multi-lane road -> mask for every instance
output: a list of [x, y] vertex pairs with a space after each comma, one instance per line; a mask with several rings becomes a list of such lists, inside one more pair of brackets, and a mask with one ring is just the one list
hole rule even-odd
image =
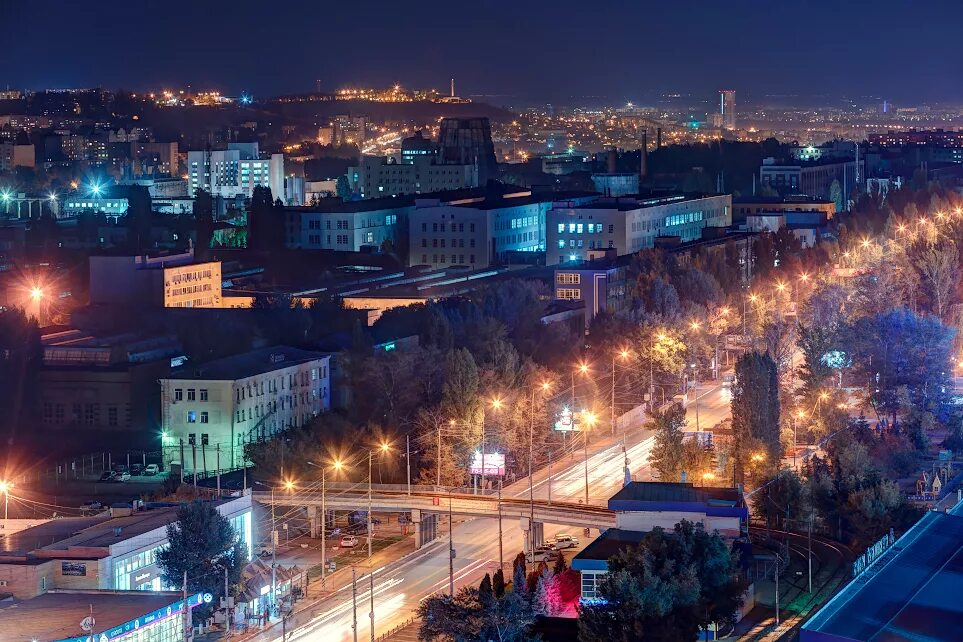
[[[356, 599], [352, 600], [352, 586], [343, 573], [338, 586], [313, 603], [302, 607], [285, 622], [286, 641], [345, 641], [353, 639], [352, 623], [356, 611], [358, 640], [370, 639], [372, 585], [375, 635], [380, 635], [410, 620], [421, 602], [433, 593], [447, 593], [449, 589], [448, 539], [443, 538], [386, 567], [374, 569], [373, 581], [366, 567], [357, 567]], [[626, 457], [634, 480], [652, 479], [648, 461], [654, 438], [638, 426], [626, 435], [624, 453], [621, 435], [588, 448], [589, 502], [602, 504], [623, 485]], [[452, 530], [452, 540], [456, 555], [454, 562], [455, 587], [478, 584], [485, 573], [493, 573], [499, 566], [499, 532], [497, 519], [474, 519], [455, 524]], [[574, 503], [584, 501], [586, 468], [583, 449], [577, 445], [554, 463], [550, 474], [547, 468], [537, 472], [533, 479], [535, 499]], [[729, 415], [727, 388], [699, 388], [699, 427], [705, 431]], [[510, 562], [523, 546], [521, 525], [513, 520], [502, 520], [502, 546], [506, 575], [511, 573]], [[505, 497], [527, 498], [529, 493], [528, 478], [505, 487]], [[281, 642], [282, 626], [276, 625], [251, 639], [261, 642]], [[687, 412], [688, 430], [695, 430], [695, 402], [690, 402]], [[544, 536], [549, 539], [563, 528], [546, 523]], [[577, 532], [584, 545], [590, 539]]]

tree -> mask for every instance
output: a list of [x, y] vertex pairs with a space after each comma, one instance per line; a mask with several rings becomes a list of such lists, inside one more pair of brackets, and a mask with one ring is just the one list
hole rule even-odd
[[836, 211], [840, 212], [844, 210], [843, 194], [841, 185], [838, 179], [834, 179], [830, 186], [829, 196], [829, 200], [833, 201], [836, 207]]
[[762, 443], [767, 450], [769, 465], [775, 465], [780, 460], [782, 451], [780, 440], [780, 409], [778, 379], [776, 365], [768, 353], [750, 352], [740, 357], [735, 366], [736, 381], [733, 387], [732, 410], [733, 452], [737, 479], [741, 479], [744, 464], [749, 455], [748, 449], [753, 440]]
[[[184, 588], [184, 576], [186, 572], [188, 593], [208, 592], [217, 595], [222, 594], [224, 589], [224, 569], [227, 569], [228, 585], [233, 587], [232, 594], [236, 595], [242, 569], [247, 560], [246, 549], [228, 520], [219, 513], [212, 503], [197, 500], [179, 507], [176, 521], [168, 525], [167, 532], [169, 546], [157, 552], [157, 561], [164, 583], [179, 590]], [[201, 621], [210, 615], [210, 607], [195, 608], [193, 613], [195, 621]]]
[[932, 310], [939, 318], [944, 319], [953, 295], [958, 287], [960, 274], [959, 265], [959, 253], [955, 244], [950, 240], [945, 240], [928, 248], [918, 257], [917, 267], [922, 277], [922, 281], [929, 296]]
[[496, 598], [501, 598], [505, 593], [506, 588], [503, 569], [498, 568], [493, 576], [492, 584], [493, 586], [493, 593]]
[[213, 201], [209, 193], [202, 189], [198, 189], [195, 194], [195, 199], [193, 205], [193, 212], [196, 228], [196, 240], [195, 255], [200, 260], [207, 260], [212, 242], [214, 229], [213, 210]]
[[645, 640], [664, 642], [696, 639], [700, 628], [714, 622], [724, 626], [733, 622], [735, 613], [743, 601], [745, 585], [739, 578], [737, 564], [724, 540], [717, 533], [707, 534], [702, 526], [683, 520], [670, 532], [658, 527], [645, 535], [638, 547], [624, 549], [608, 560], [609, 571], [599, 578], [597, 588], [599, 601], [582, 606], [579, 621], [579, 639], [583, 642], [603, 642]]
[[550, 571], [546, 568], [538, 577], [535, 590], [532, 599], [532, 611], [534, 616], [549, 616], [553, 615], [557, 608], [552, 592], [551, 583], [553, 577]]
[[133, 250], [139, 252], [152, 247], [151, 236], [152, 210], [152, 201], [147, 187], [140, 185], [130, 185], [128, 189], [128, 207], [125, 217], [125, 222], [128, 228], [128, 242]]
[[649, 462], [661, 481], [679, 482], [683, 469], [684, 461], [684, 429], [686, 424], [685, 412], [679, 404], [673, 404], [663, 412], [656, 412], [649, 424], [648, 429], [654, 431], [654, 444], [649, 458]]
[[270, 188], [259, 185], [254, 188], [247, 216], [249, 247], [258, 250], [273, 250], [282, 248], [284, 244], [285, 222], [285, 216], [283, 206], [279, 201], [273, 201]]
[[344, 201], [348, 201], [352, 198], [352, 194], [349, 182], [345, 175], [340, 175], [336, 182], [335, 190], [336, 196], [340, 198]]

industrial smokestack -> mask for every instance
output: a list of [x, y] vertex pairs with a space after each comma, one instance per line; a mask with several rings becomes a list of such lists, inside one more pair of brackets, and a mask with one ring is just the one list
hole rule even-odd
[[607, 162], [607, 173], [612, 174], [616, 174], [617, 162], [617, 152], [615, 147], [611, 147], [608, 153]]
[[647, 174], [647, 129], [643, 129], [641, 133], [640, 160], [640, 183], [645, 181]]
[[662, 139], [662, 129], [661, 127], [657, 127], [657, 138], [656, 145], [657, 149], [661, 149]]

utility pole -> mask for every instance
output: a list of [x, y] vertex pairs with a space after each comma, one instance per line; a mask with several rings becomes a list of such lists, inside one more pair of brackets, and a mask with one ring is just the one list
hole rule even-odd
[[502, 505], [501, 501], [503, 480], [499, 480], [498, 494], [497, 499], [498, 519], [499, 541], [499, 568], [503, 569], [504, 565], [503, 546], [502, 515]]
[[611, 433], [614, 437], [616, 425], [615, 402], [615, 389], [616, 367], [616, 358], [613, 353], [612, 362], [611, 385], [611, 408], [610, 413]]
[[455, 551], [453, 547], [452, 509], [452, 501], [451, 492], [449, 489], [449, 569], [449, 592], [452, 599], [454, 595], [453, 566], [453, 562], [455, 555]]
[[224, 593], [225, 607], [226, 627], [226, 631], [229, 637], [230, 635], [232, 622], [230, 604], [228, 573], [228, 568], [225, 563], [224, 570]]
[[352, 565], [352, 620], [353, 642], [357, 642], [358, 638], [357, 629], [357, 597], [356, 574], [356, 569]]
[[272, 484], [271, 491], [271, 500], [272, 538], [272, 553], [271, 576], [271, 602], [272, 608], [276, 606], [276, 594], [277, 590], [276, 577], [276, 547], [278, 536], [276, 528], [275, 501], [275, 490]]
[[187, 600], [187, 583], [188, 575], [186, 569], [183, 574], [182, 596], [184, 612], [183, 627], [184, 635], [184, 639], [187, 640], [191, 638], [189, 624], [190, 612]]
[[368, 456], [368, 491], [367, 522], [367, 545], [369, 568], [371, 563], [372, 553], [372, 475], [372, 453], [369, 449]]
[[217, 497], [220, 498], [221, 494], [220, 452], [220, 442], [216, 446], [216, 475], [217, 493]]
[[441, 460], [440, 449], [441, 451], [441, 424], [436, 421], [437, 436], [436, 451], [436, 486], [440, 486]]
[[407, 493], [409, 497], [411, 494], [411, 466], [410, 435], [406, 434], [406, 453], [407, 475]]
[[321, 584], [322, 588], [326, 587], [326, 508], [326, 473], [323, 459], [321, 468], [322, 474], [322, 484], [321, 527], [321, 563], [322, 567], [321, 576]]
[[369, 596], [370, 610], [369, 614], [370, 622], [370, 642], [375, 642], [375, 626], [374, 603], [374, 587], [373, 578], [374, 570], [369, 570]]
[[534, 544], [535, 540], [534, 525], [534, 509], [533, 486], [533, 447], [534, 419], [535, 409], [534, 405], [535, 397], [535, 390], [533, 387], [532, 394], [532, 401], [530, 407], [530, 424], [529, 447], [529, 457], [528, 468], [529, 484], [530, 506], [530, 519], [528, 532], [529, 536], [529, 551], [532, 555], [532, 570], [535, 571], [534, 554]]

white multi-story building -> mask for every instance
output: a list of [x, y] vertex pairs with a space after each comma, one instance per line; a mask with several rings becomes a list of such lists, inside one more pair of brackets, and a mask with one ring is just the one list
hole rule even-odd
[[434, 199], [419, 199], [414, 210], [409, 217], [409, 265], [426, 265], [434, 267], [466, 266], [472, 269], [482, 269], [505, 259], [509, 252], [539, 252], [545, 250], [546, 215], [559, 198], [566, 198], [566, 204], [585, 203], [598, 196], [590, 193], [570, 194], [566, 196], [551, 193], [535, 194], [527, 190], [446, 203]]
[[287, 246], [291, 248], [311, 249], [315, 250], [322, 249], [358, 252], [364, 247], [380, 248], [385, 241], [396, 243], [399, 233], [407, 223], [408, 214], [414, 210], [414, 200], [393, 198], [362, 201], [322, 203], [321, 205], [308, 207], [289, 207], [285, 210], [287, 218]]
[[270, 187], [273, 198], [284, 198], [285, 193], [284, 172], [284, 154], [272, 154], [269, 159], [260, 159], [257, 143], [230, 143], [227, 150], [203, 151], [189, 151], [187, 160], [188, 194], [192, 197], [199, 188], [210, 192], [212, 196], [221, 196], [227, 200], [240, 195], [250, 198], [256, 186]]
[[243, 444], [264, 439], [293, 427], [300, 427], [322, 412], [330, 410], [330, 355], [283, 346], [273, 346], [196, 365], [187, 365], [173, 372], [169, 378], [160, 380], [164, 463], [168, 470], [171, 464], [180, 464], [185, 472], [216, 470], [218, 460], [223, 471], [243, 466]]
[[615, 249], [618, 255], [630, 254], [654, 246], [656, 237], [678, 237], [684, 242], [700, 239], [704, 227], [728, 227], [732, 221], [731, 195], [710, 195], [676, 194], [656, 197], [630, 196], [614, 198], [602, 198], [586, 204], [556, 205], [547, 214], [547, 236], [546, 263], [550, 265], [585, 260], [608, 249]]
[[359, 167], [348, 167], [347, 178], [352, 191], [364, 198], [418, 194], [475, 187], [479, 186], [479, 174], [477, 164], [446, 164], [438, 163], [433, 155], [412, 156], [409, 163], [399, 163], [387, 157], [365, 156]]

